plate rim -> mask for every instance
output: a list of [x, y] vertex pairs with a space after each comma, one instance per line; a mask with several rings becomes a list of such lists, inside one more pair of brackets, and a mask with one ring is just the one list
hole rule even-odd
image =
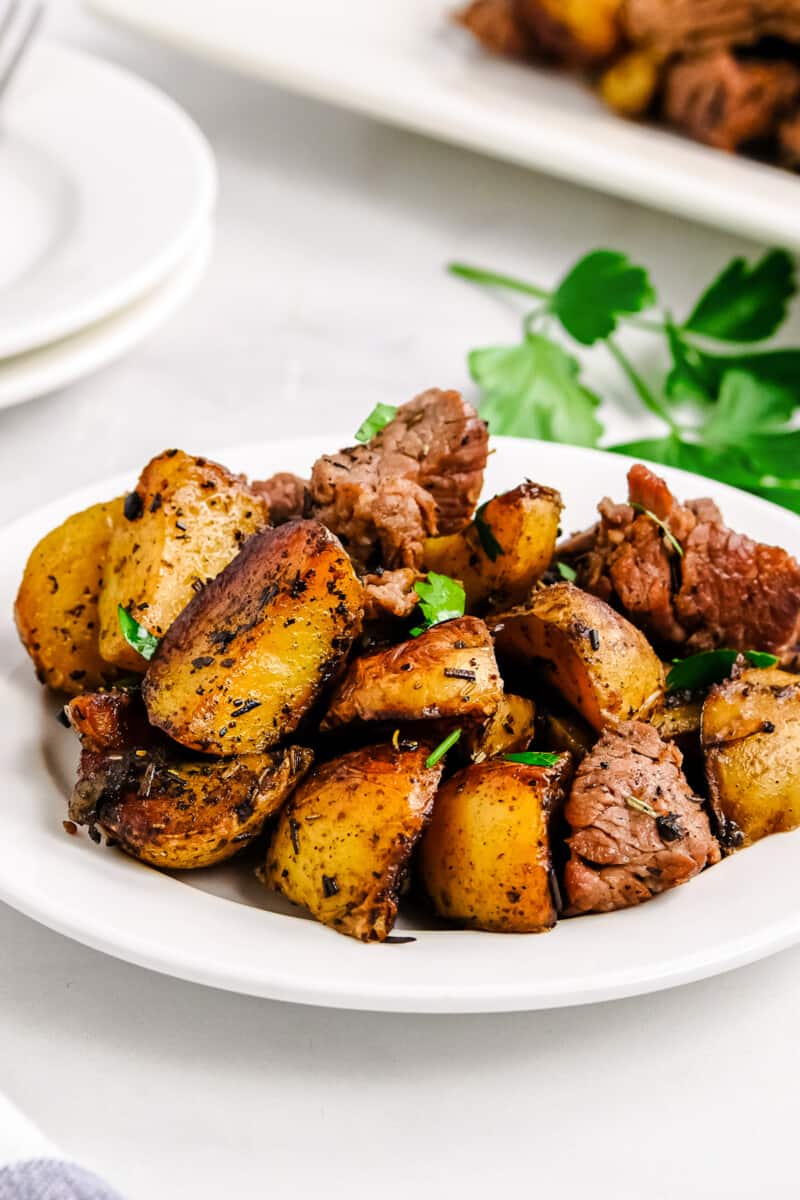
[[[52, 40], [44, 40], [35, 45], [21, 71], [41, 70], [36, 59], [77, 64], [85, 79], [101, 79], [103, 88], [110, 79], [112, 90], [121, 87], [130, 95], [146, 97], [148, 104], [159, 106], [169, 127], [172, 143], [178, 138], [184, 143], [188, 163], [191, 158], [196, 183], [195, 194], [180, 228], [143, 262], [77, 303], [54, 311], [46, 318], [30, 317], [27, 322], [10, 331], [0, 331], [0, 360], [11, 359], [43, 349], [112, 316], [156, 287], [190, 254], [215, 208], [219, 187], [216, 161], [208, 139], [194, 120], [172, 97], [148, 80], [125, 67], [84, 49]], [[13, 133], [13, 93], [9, 103], [9, 127]], [[14, 283], [7, 289], [13, 295]]]
[[[106, 872], [108, 862], [114, 861], [114, 883], [126, 892], [130, 881], [150, 892], [152, 881], [143, 884], [141, 872], [173, 887], [174, 909], [205, 915], [211, 928], [236, 925], [235, 935], [245, 940], [254, 921], [273, 928], [269, 940], [287, 959], [274, 966], [268, 978], [254, 976], [238, 963], [198, 961], [189, 954], [175, 954], [175, 944], [155, 945], [135, 932], [110, 936], [107, 915], [94, 913], [79, 920], [31, 880], [15, 885], [0, 870], [0, 899], [45, 926], [104, 953], [171, 976], [222, 989], [291, 1002], [374, 1011], [448, 1013], [519, 1011], [580, 1005], [656, 991], [719, 974], [765, 957], [800, 941], [800, 908], [771, 920], [767, 929], [743, 939], [732, 934], [715, 955], [705, 950], [674, 956], [645, 977], [634, 968], [606, 976], [601, 973], [561, 991], [544, 981], [515, 978], [512, 984], [485, 977], [472, 983], [468, 992], [453, 994], [438, 984], [434, 990], [412, 974], [405, 986], [368, 979], [300, 977], [292, 974], [292, 951], [298, 946], [301, 958], [308, 943], [325, 956], [365, 962], [356, 956], [388, 952], [343, 938], [313, 923], [258, 910], [192, 887], [121, 857], [93, 863], [90, 871]], [[121, 486], [128, 486], [136, 470], [71, 491], [0, 526], [0, 547], [11, 545], [33, 525], [43, 527]], [[262, 452], [276, 461], [317, 452], [320, 446], [347, 442], [336, 434], [275, 440], [212, 450], [213, 456], [236, 465], [239, 458], [246, 463]], [[800, 518], [768, 502], [675, 468], [655, 466], [669, 478], [696, 490], [699, 482], [723, 501], [728, 493], [761, 510], [764, 520], [781, 513], [788, 527], [800, 537]], [[547, 454], [596, 461], [597, 456], [618, 466], [621, 480], [632, 458], [602, 451], [508, 438], [496, 438], [498, 445], [512, 444], [522, 449], [545, 448]], [[457, 936], [462, 942], [491, 939], [498, 946], [528, 941], [535, 935], [508, 937], [467, 931], [427, 930], [421, 939], [430, 945]], [[787, 848], [800, 832], [765, 841], [748, 850], [748, 857], [764, 853], [764, 847], [774, 843]], [[736, 855], [692, 883], [695, 890], [739, 861]], [[0, 687], [29, 663], [19, 653], [16, 663], [0, 672]], [[627, 918], [632, 926], [646, 906], [610, 915], [616, 924]], [[9, 615], [3, 612], [0, 634], [8, 633]], [[9, 578], [17, 566], [17, 551], [5, 572]], [[563, 462], [553, 462], [553, 477], [565, 466]], [[320, 932], [331, 942], [319, 941]], [[674, 892], [660, 899], [668, 902]]]
[[[202, 281], [213, 255], [214, 229], [208, 222], [184, 254], [168, 273], [143, 294], [103, 318], [55, 342], [15, 357], [7, 362], [0, 360], [0, 411], [45, 397], [105, 368], [132, 350], [169, 320], [191, 296]], [[9, 367], [22, 372], [9, 383], [6, 372]]]

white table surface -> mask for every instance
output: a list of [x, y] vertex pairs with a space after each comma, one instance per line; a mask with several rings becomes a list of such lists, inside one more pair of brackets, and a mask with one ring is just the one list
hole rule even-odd
[[[0, 905], [0, 1087], [65, 1149], [106, 1175], [132, 1200], [280, 1196], [476, 1196], [493, 1189], [520, 1196], [553, 1188], [562, 1197], [624, 1200], [791, 1195], [795, 1161], [800, 949], [702, 984], [640, 999], [549, 1013], [447, 1018], [353, 1014], [275, 1004], [206, 990], [139, 970], [75, 945]], [[399, 402], [426, 385], [463, 386], [467, 347], [513, 336], [515, 326], [503, 304], [444, 276], [441, 263], [457, 256], [550, 279], [583, 248], [616, 244], [650, 263], [667, 298], [678, 306], [733, 252], [753, 250], [743, 243], [241, 80], [96, 24], [67, 0], [50, 18], [50, 32], [129, 65], [165, 88], [199, 120], [219, 157], [221, 190], [216, 256], [200, 292], [167, 327], [119, 364], [61, 394], [0, 414], [0, 512], [6, 520], [72, 487], [138, 464], [168, 444], [196, 450], [268, 437], [355, 427], [376, 400]], [[631, 417], [614, 422], [620, 435], [646, 428]]]

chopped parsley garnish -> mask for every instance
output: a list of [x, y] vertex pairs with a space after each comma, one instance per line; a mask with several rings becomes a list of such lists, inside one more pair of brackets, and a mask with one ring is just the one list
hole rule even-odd
[[[684, 659], [675, 659], [666, 679], [667, 693], [683, 690], [696, 691], [704, 689], [727, 678], [738, 656], [738, 651], [726, 649], [720, 649], [700, 653]], [[768, 668], [776, 665], [778, 661], [775, 655], [765, 652], [747, 650], [743, 655], [750, 665], [757, 668]]]
[[526, 765], [535, 766], [549, 767], [557, 765], [561, 757], [559, 753], [538, 751], [525, 751], [527, 752], [511, 753], [503, 755], [504, 761]]
[[491, 562], [495, 562], [497, 558], [505, 553], [503, 548], [495, 536], [490, 524], [485, 519], [485, 511], [489, 502], [487, 501], [475, 512], [474, 524], [482, 549]]
[[147, 661], [151, 660], [160, 643], [160, 639], [148, 631], [145, 627], [138, 623], [132, 615], [120, 604], [118, 608], [118, 618], [121, 631], [128, 644]]
[[415, 590], [419, 598], [419, 605], [424, 623], [410, 630], [411, 636], [416, 637], [438, 623], [464, 616], [466, 601], [464, 589], [459, 583], [447, 576], [430, 571], [427, 576], [427, 580], [418, 581], [415, 585]]
[[432, 752], [428, 757], [425, 764], [426, 768], [431, 768], [437, 764], [459, 740], [463, 731], [459, 728], [452, 731]]
[[357, 441], [363, 443], [369, 442], [372, 438], [389, 424], [396, 414], [397, 408], [388, 404], [378, 403], [366, 419], [361, 424], [355, 435]]

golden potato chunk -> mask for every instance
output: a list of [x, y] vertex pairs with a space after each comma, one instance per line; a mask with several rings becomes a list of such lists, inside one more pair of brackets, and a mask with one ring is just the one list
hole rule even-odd
[[539, 590], [524, 607], [498, 617], [495, 623], [497, 653], [511, 661], [538, 661], [546, 673], [547, 681], [598, 731], [608, 723], [647, 714], [661, 698], [664, 685], [663, 667], [644, 635], [603, 601], [566, 582]]
[[422, 719], [457, 718], [480, 720], [494, 713], [501, 699], [503, 687], [495, 658], [492, 640], [486, 625], [477, 618], [465, 617], [440, 623], [419, 636], [385, 650], [354, 659], [335, 693], [320, 729], [326, 730], [353, 721], [413, 721]]
[[569, 755], [563, 755], [553, 767], [539, 767], [493, 759], [469, 766], [455, 774], [438, 792], [433, 817], [421, 843], [420, 864], [422, 879], [439, 915], [475, 928], [497, 932], [542, 932], [554, 926], [558, 915], [551, 885], [552, 868], [549, 829], [552, 813], [560, 809], [571, 770]]
[[225, 755], [262, 751], [290, 735], [345, 660], [360, 629], [364, 594], [349, 558], [334, 535], [316, 521], [296, 521], [253, 535], [235, 559], [189, 602], [165, 635], [149, 666], [142, 689], [150, 721], [183, 745], [205, 753]]
[[162, 869], [179, 870], [207, 867], [230, 858], [262, 833], [266, 820], [277, 811], [296, 784], [304, 777], [314, 759], [311, 751], [297, 746], [271, 754], [246, 755], [230, 760], [175, 762], [140, 751], [127, 756], [126, 772], [122, 782], [110, 787], [98, 807], [96, 827], [118, 843], [127, 854]]
[[144, 671], [146, 663], [123, 637], [118, 620], [119, 604], [152, 634], [161, 637], [193, 596], [233, 559], [247, 538], [268, 523], [267, 500], [250, 489], [244, 478], [209, 460], [170, 449], [155, 458], [144, 469], [134, 491], [125, 498], [124, 509], [114, 526], [100, 596], [100, 650], [105, 660], [127, 670]]
[[500, 754], [527, 750], [533, 737], [536, 708], [532, 700], [514, 694], [503, 694], [497, 708], [484, 724], [476, 729], [465, 730], [464, 746], [471, 761], [480, 761]]
[[382, 941], [389, 935], [397, 915], [398, 897], [415, 844], [429, 818], [443, 766], [425, 767], [431, 747], [422, 745], [396, 749], [390, 744], [362, 748], [317, 767], [298, 789], [281, 815], [266, 858], [265, 883], [339, 932], [364, 941]]
[[34, 548], [27, 562], [15, 603], [14, 614], [19, 635], [35, 666], [38, 678], [51, 688], [75, 695], [109, 683], [117, 676], [116, 670], [100, 656], [98, 601], [113, 524], [122, 514], [122, 502], [120, 498], [107, 503], [96, 504], [72, 516], [45, 536]]
[[800, 823], [800, 680], [796, 675], [776, 669], [751, 669], [714, 687], [704, 702], [702, 717], [702, 742], [706, 758], [706, 771], [712, 806], [719, 823], [719, 841], [727, 850], [747, 845], [773, 833], [795, 829]]
[[479, 611], [486, 607], [506, 607], [523, 601], [548, 566], [554, 553], [562, 508], [561, 497], [557, 491], [527, 481], [518, 487], [491, 500], [479, 512], [479, 516], [462, 531], [446, 536], [427, 539], [424, 548], [424, 567], [459, 580], [464, 587], [469, 611]]
[[600, 81], [599, 90], [602, 98], [609, 107], [625, 116], [636, 117], [645, 113], [652, 103], [659, 85], [664, 57], [651, 49], [639, 49], [623, 55], [605, 71]]

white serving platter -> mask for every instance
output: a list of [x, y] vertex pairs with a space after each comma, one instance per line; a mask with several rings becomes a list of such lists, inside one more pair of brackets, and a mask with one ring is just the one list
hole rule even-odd
[[140, 31], [292, 90], [384, 121], [532, 168], [575, 183], [763, 241], [800, 247], [800, 180], [790, 172], [706, 148], [664, 130], [615, 117], [585, 87], [563, 74], [491, 57], [450, 20], [460, 0], [309, 0], [289, 5], [279, 0], [98, 0], [88, 0], [93, 9]]

